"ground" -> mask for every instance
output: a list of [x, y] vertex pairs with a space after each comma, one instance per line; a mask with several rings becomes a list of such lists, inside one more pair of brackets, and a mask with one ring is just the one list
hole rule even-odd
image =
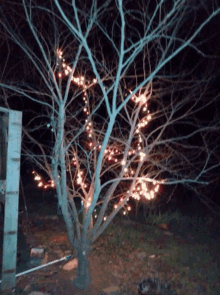
[[[91, 275], [91, 284], [88, 290], [77, 290], [74, 286], [73, 281], [77, 270], [68, 271], [62, 270], [65, 261], [54, 264], [17, 278], [16, 291], [12, 294], [29, 294], [33, 291], [40, 291], [46, 294], [55, 295], [98, 295], [105, 294], [103, 290], [107, 288], [117, 286], [118, 292], [108, 294], [132, 295], [138, 294], [138, 285], [144, 279], [158, 277], [161, 281], [169, 283], [176, 294], [218, 295], [220, 290], [218, 273], [219, 261], [219, 249], [217, 237], [206, 228], [199, 229], [195, 224], [196, 230], [185, 226], [185, 232], [181, 231], [179, 225], [178, 232], [167, 224], [152, 225], [140, 223], [126, 219], [118, 218], [94, 244], [89, 256], [89, 260]], [[41, 247], [45, 249], [45, 257], [42, 264], [70, 255], [70, 247], [66, 233], [65, 225], [61, 217], [56, 216], [54, 209], [45, 203], [44, 206], [35, 207], [35, 212], [24, 216], [22, 222], [23, 231], [29, 247]], [[27, 261], [19, 261], [18, 272], [27, 269]], [[208, 231], [210, 239], [204, 238]]]
[[[144, 242], [142, 237], [145, 233], [140, 234], [140, 248], [136, 248], [127, 242], [123, 242], [119, 245], [120, 241], [116, 242], [118, 237], [112, 231], [102, 236], [94, 245], [89, 257], [90, 268], [91, 272], [91, 285], [88, 291], [82, 291], [75, 289], [73, 282], [76, 272], [74, 271], [66, 271], [62, 270], [63, 262], [56, 264], [20, 277], [17, 280], [17, 286], [23, 293], [21, 294], [27, 294], [34, 290], [51, 294], [64, 295], [74, 294], [77, 295], [86, 294], [96, 295], [101, 294], [104, 289], [113, 286], [117, 286], [122, 290], [123, 294], [137, 294], [138, 285], [144, 277], [151, 277], [153, 273], [157, 274], [156, 269], [159, 262], [159, 256], [149, 255], [149, 261], [146, 260], [147, 252], [142, 250]], [[45, 248], [48, 262], [52, 261], [70, 254], [68, 250], [70, 247], [65, 231], [65, 226], [63, 222], [55, 216], [45, 216], [42, 220], [42, 216], [34, 215], [36, 216], [29, 216], [29, 220], [32, 218], [36, 219], [31, 223], [31, 230], [33, 235], [29, 235], [27, 239], [28, 243], [36, 247], [41, 247]], [[167, 236], [162, 234], [160, 244], [161, 250]], [[37, 218], [38, 220], [37, 225], [34, 225]], [[139, 226], [137, 223], [132, 226]]]

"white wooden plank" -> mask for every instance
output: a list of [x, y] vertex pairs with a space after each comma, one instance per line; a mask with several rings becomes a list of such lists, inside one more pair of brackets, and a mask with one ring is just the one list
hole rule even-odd
[[20, 168], [21, 135], [22, 123], [22, 113], [17, 111], [11, 111], [10, 109], [9, 114], [8, 143], [7, 162], [6, 182], [5, 205], [4, 230], [3, 253], [2, 278], [2, 290], [6, 290], [15, 287], [16, 283], [16, 279], [15, 277], [16, 273], [17, 251], [17, 240], [18, 218], [18, 208], [19, 190]]

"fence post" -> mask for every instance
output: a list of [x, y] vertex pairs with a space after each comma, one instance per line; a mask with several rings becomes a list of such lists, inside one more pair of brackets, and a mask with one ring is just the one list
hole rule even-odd
[[[20, 163], [21, 141], [22, 119], [22, 113], [18, 111], [14, 111], [5, 109], [5, 112], [8, 112], [8, 135], [7, 142], [8, 140], [7, 149], [6, 188], [5, 195], [5, 203], [4, 226], [3, 255], [2, 274], [2, 290], [6, 290], [12, 288], [16, 286], [16, 278], [17, 248], [18, 213], [19, 188], [20, 170]], [[0, 108], [1, 112], [3, 108]]]

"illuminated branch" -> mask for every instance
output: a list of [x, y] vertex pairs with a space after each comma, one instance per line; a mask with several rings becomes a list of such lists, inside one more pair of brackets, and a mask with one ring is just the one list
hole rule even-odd
[[[201, 54], [200, 40], [204, 27], [220, 12], [220, 8], [213, 5], [210, 13], [203, 14], [204, 20], [197, 19], [196, 8], [191, 6], [190, 1], [182, 0], [170, 1], [162, 0], [146, 5], [144, 1], [108, 0], [104, 1], [70, 1], [56, 0], [41, 4], [37, 1], [22, 0], [22, 5], [16, 1], [9, 6], [3, 3], [0, 24], [3, 40], [2, 45], [12, 49], [2, 61], [4, 71], [0, 81], [2, 92], [1, 103], [12, 108], [20, 97], [24, 111], [24, 137], [23, 141], [25, 156], [35, 162], [37, 166], [46, 172], [51, 182], [45, 182], [37, 172], [32, 173], [41, 188], [55, 187], [60, 207], [65, 221], [70, 242], [77, 252], [80, 259], [76, 285], [80, 285], [81, 278], [87, 279], [87, 267], [83, 270], [82, 265], [87, 265], [87, 258], [90, 245], [94, 242], [118, 213], [126, 214], [133, 210], [132, 201], [141, 201], [147, 204], [156, 203], [163, 200], [163, 190], [166, 185], [182, 184], [192, 188], [210, 181], [213, 172], [219, 164], [218, 149], [219, 119], [217, 115], [206, 122], [202, 114], [207, 107], [214, 109], [215, 102], [218, 98], [209, 93], [211, 68], [198, 79], [197, 64], [190, 70], [184, 60], [188, 47], [195, 54]], [[203, 12], [203, 8], [198, 6], [198, 12]], [[80, 207], [77, 203], [80, 198]]]

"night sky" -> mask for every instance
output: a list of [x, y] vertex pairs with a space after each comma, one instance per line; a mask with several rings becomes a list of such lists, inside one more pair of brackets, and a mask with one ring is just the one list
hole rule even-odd
[[[161, 81], [165, 81], [165, 78], [174, 75], [178, 75], [186, 81], [189, 79], [197, 80], [210, 79], [208, 86], [204, 94], [204, 99], [205, 103], [212, 97], [219, 95], [220, 87], [219, 81], [220, 75], [220, 17], [219, 15], [210, 21], [196, 38], [196, 43], [200, 52], [197, 51], [193, 48], [187, 48], [166, 65], [155, 79], [155, 89], [161, 85]], [[0, 80], [9, 82], [12, 81], [20, 83], [22, 80], [23, 86], [28, 85], [33, 89], [43, 87], [43, 83], [21, 49], [11, 39], [6, 37], [2, 31], [0, 38], [0, 50], [1, 58], [0, 67], [2, 75]], [[31, 126], [33, 129], [38, 123], [43, 123], [42, 127], [32, 134], [46, 145], [51, 143], [51, 131], [46, 128], [48, 121], [48, 115], [39, 104], [21, 96], [16, 95], [11, 92], [5, 93], [2, 89], [1, 93], [0, 106], [5, 106], [2, 96], [8, 95], [8, 106], [13, 109], [23, 111], [23, 125], [26, 126], [34, 115], [42, 114]], [[12, 25], [17, 24], [16, 30], [19, 28], [20, 33], [24, 35], [28, 45], [35, 53], [37, 57], [41, 58], [36, 42], [34, 42], [30, 30], [24, 20], [20, 17], [19, 12], [22, 8], [18, 6], [18, 11], [13, 10], [13, 8], [8, 8], [4, 1], [1, 4], [1, 9], [7, 21], [11, 21]], [[51, 63], [55, 63], [55, 56], [52, 50], [53, 43], [56, 39], [56, 34], [60, 33], [53, 28], [51, 23], [47, 25], [47, 20], [43, 14], [41, 25], [44, 29], [45, 38], [48, 42], [48, 47]], [[218, 97], [216, 101], [196, 115], [198, 120], [205, 120], [207, 123], [214, 118], [218, 122], [220, 115], [220, 101]], [[69, 33], [65, 34], [64, 26], [61, 24], [59, 29], [63, 27], [63, 34], [60, 38], [67, 57], [67, 61], [71, 63], [74, 55], [74, 41]], [[94, 33], [92, 42], [96, 43], [97, 37], [103, 42], [102, 49], [108, 63], [114, 63], [114, 57], [107, 41], [104, 37], [98, 36]], [[192, 27], [191, 20], [195, 17], [193, 9], [185, 21], [184, 28], [180, 34], [183, 38]], [[193, 25], [196, 29], [197, 23], [206, 17], [207, 12], [202, 7], [197, 13]], [[113, 8], [106, 19], [102, 20], [109, 30], [112, 28], [111, 23], [116, 16]], [[187, 126], [176, 126], [176, 132], [182, 134], [187, 130]], [[25, 157], [22, 157], [22, 175], [27, 169], [27, 163]], [[150, 107], [152, 111], [157, 109], [157, 99], [156, 94]], [[133, 24], [140, 33], [144, 27], [134, 19]], [[137, 71], [138, 72], [140, 62], [140, 71], [143, 71], [141, 55], [140, 60], [136, 59]], [[219, 172], [217, 168], [215, 171], [215, 189], [218, 182], [218, 176]], [[164, 93], [161, 98], [166, 105], [166, 99], [169, 99], [169, 94]], [[214, 143], [217, 144], [216, 138], [220, 137], [217, 131], [213, 136], [215, 137]], [[81, 64], [82, 68], [86, 70], [86, 59]], [[169, 88], [169, 83], [164, 82], [164, 89]], [[148, 9], [153, 9], [152, 3], [150, 2]], [[179, 98], [183, 97], [184, 93], [180, 91]], [[132, 85], [133, 81], [128, 79], [128, 84]], [[131, 8], [135, 8], [135, 4], [129, 4]], [[38, 94], [36, 92], [33, 97], [38, 98]], [[152, 129], [156, 123], [151, 122]], [[83, 7], [86, 10], [88, 3]], [[32, 151], [36, 148], [33, 144]], [[218, 147], [215, 154], [219, 153]], [[152, 56], [154, 48], [151, 48]], [[211, 7], [206, 8], [211, 11]], [[51, 35], [54, 35], [50, 40]]]

